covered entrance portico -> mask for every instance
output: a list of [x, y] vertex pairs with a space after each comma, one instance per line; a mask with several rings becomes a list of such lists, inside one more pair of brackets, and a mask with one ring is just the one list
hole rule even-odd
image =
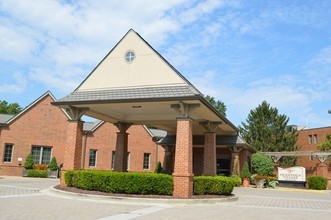
[[193, 194], [193, 164], [192, 160], [193, 146], [193, 135], [204, 135], [204, 163], [203, 174], [208, 175], [216, 175], [216, 135], [226, 135], [237, 136], [237, 128], [227, 119], [223, 116], [206, 100], [202, 94], [143, 39], [131, 29], [79, 86], [76, 90], [67, 96], [53, 103], [66, 110], [73, 120], [68, 128], [68, 137], [63, 170], [80, 169], [81, 161], [81, 140], [82, 124], [80, 120], [82, 114], [113, 123], [118, 129], [116, 144], [116, 150], [115, 171], [127, 171], [127, 146], [129, 134], [125, 131], [132, 125], [144, 125], [165, 130], [170, 135], [176, 135], [174, 170], [173, 174], [174, 180], [174, 187], [173, 196], [187, 198]]

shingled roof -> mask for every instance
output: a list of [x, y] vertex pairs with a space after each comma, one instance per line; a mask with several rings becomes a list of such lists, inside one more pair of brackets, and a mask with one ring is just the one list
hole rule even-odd
[[165, 87], [150, 87], [142, 88], [120, 89], [103, 90], [87, 91], [76, 91], [65, 97], [56, 101], [63, 104], [67, 102], [74, 103], [97, 101], [96, 102], [100, 103], [103, 101], [107, 102], [109, 101], [114, 102], [119, 101], [123, 102], [125, 100], [131, 100], [156, 99], [158, 100], [166, 98], [176, 98], [200, 96], [202, 94], [192, 86], [169, 86]]

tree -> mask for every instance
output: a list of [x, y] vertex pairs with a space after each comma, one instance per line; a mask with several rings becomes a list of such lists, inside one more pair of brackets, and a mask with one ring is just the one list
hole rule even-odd
[[224, 103], [224, 102], [217, 100], [216, 102], [215, 98], [208, 95], [204, 97], [206, 98], [205, 99], [216, 108], [221, 115], [226, 116], [226, 111], [227, 109], [225, 104]]
[[326, 140], [317, 145], [318, 150], [323, 151], [331, 151], [331, 134], [327, 134], [326, 136]]
[[[242, 122], [239, 127], [239, 131], [241, 136], [251, 147], [255, 151], [260, 151], [264, 152], [269, 151], [273, 152], [282, 151], [295, 151], [299, 148], [296, 145], [298, 134], [296, 130], [289, 131], [287, 124], [289, 119], [286, 115], [278, 113], [278, 109], [271, 107], [265, 100], [258, 107], [253, 110], [251, 110], [246, 120], [246, 123]], [[296, 157], [282, 157], [280, 161], [281, 166], [290, 166], [295, 165]]]
[[56, 156], [53, 156], [49, 164], [48, 163], [48, 168], [52, 171], [58, 170], [58, 166], [57, 161], [55, 157]]
[[30, 155], [29, 153], [26, 159], [24, 164], [24, 168], [28, 170], [29, 169], [33, 169], [34, 162], [33, 159], [31, 152]]
[[252, 166], [254, 173], [259, 175], [266, 176], [271, 176], [273, 175], [274, 165], [273, 161], [268, 157], [259, 152], [254, 154], [253, 154], [251, 158]]
[[8, 104], [8, 102], [3, 100], [2, 102], [0, 99], [0, 113], [7, 114], [16, 114], [23, 110], [22, 109], [19, 105], [18, 103], [12, 103]]

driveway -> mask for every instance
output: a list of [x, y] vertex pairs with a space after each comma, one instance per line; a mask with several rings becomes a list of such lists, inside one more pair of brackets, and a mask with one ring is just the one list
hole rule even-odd
[[58, 179], [45, 179], [14, 177], [0, 177], [0, 219], [11, 219], [15, 220], [24, 219], [77, 219], [81, 220], [88, 219], [102, 219], [106, 220], [115, 219], [156, 219], [160, 220], [165, 219], [237, 219], [241, 218], [258, 220], [289, 219], [330, 219], [331, 215], [331, 193], [328, 191], [317, 191], [301, 189], [280, 188], [274, 189], [235, 188], [234, 192], [239, 199], [235, 201], [228, 201], [216, 204], [196, 204], [192, 205], [174, 204], [151, 203], [147, 204], [143, 199], [130, 202], [102, 199], [97, 196], [93, 197], [77, 196], [52, 192], [49, 188], [60, 183]]

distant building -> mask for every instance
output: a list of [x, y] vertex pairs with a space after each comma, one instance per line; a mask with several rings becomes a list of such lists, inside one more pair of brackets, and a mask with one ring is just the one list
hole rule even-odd
[[[298, 130], [299, 134], [298, 137], [297, 144], [299, 148], [299, 151], [307, 151], [318, 152], [317, 145], [326, 140], [326, 135], [331, 134], [331, 126], [329, 127], [314, 128], [304, 129]], [[321, 162], [316, 158], [311, 158], [307, 156], [300, 156], [302, 157], [298, 157], [297, 163], [300, 167], [301, 166], [305, 167], [308, 175], [311, 175], [316, 173], [316, 169], [317, 165]], [[331, 169], [331, 164], [330, 159], [325, 162], [329, 167], [330, 171]], [[331, 179], [331, 174], [330, 177]]]

